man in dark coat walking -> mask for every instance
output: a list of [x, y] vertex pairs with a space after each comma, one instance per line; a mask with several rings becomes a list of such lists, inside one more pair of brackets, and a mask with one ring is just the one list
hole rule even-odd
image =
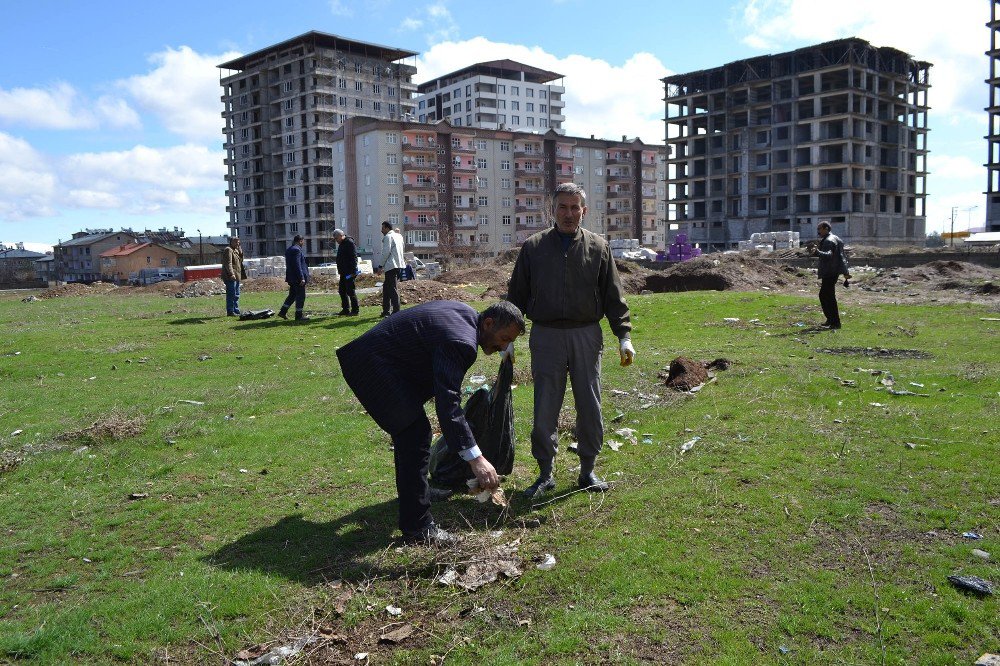
[[818, 265], [818, 276], [821, 281], [819, 296], [821, 307], [826, 319], [819, 327], [830, 329], [840, 329], [841, 325], [839, 307], [836, 296], [836, 285], [840, 275], [844, 275], [846, 283], [851, 278], [844, 253], [844, 243], [839, 237], [831, 233], [832, 229], [830, 223], [826, 221], [820, 221], [816, 228], [820, 238], [816, 251], [819, 258]]
[[337, 351], [344, 378], [362, 405], [381, 428], [390, 434], [394, 447], [395, 476], [399, 503], [399, 526], [406, 542], [449, 543], [454, 538], [435, 524], [430, 512], [430, 494], [427, 478], [432, 432], [423, 404], [433, 397], [437, 416], [447, 445], [469, 464], [481, 488], [490, 489], [499, 486], [499, 478], [493, 465], [481, 454], [461, 406], [463, 377], [475, 361], [478, 347], [488, 354], [504, 351], [525, 329], [524, 319], [517, 307], [507, 301], [494, 304], [479, 314], [467, 304], [453, 301], [431, 301], [393, 315]]
[[359, 305], [356, 293], [356, 278], [358, 271], [358, 259], [356, 245], [353, 239], [345, 234], [342, 229], [335, 229], [332, 235], [333, 239], [338, 245], [336, 261], [339, 277], [338, 291], [341, 299], [342, 308], [338, 315], [345, 315], [350, 316], [359, 314]]
[[304, 238], [298, 234], [294, 236], [292, 244], [288, 247], [285, 253], [286, 273], [285, 280], [289, 285], [289, 293], [278, 314], [282, 318], [287, 319], [287, 313], [292, 304], [295, 303], [295, 320], [302, 320], [308, 319], [303, 312], [306, 288], [309, 277], [309, 273], [304, 254], [302, 249], [305, 243]]

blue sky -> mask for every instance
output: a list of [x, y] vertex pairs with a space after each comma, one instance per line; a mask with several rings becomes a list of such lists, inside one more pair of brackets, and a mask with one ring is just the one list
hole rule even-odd
[[842, 0], [834, 5], [810, 0], [595, 1], [591, 0], [478, 1], [310, 0], [281, 4], [248, 0], [232, 3], [179, 0], [169, 2], [4, 0], [0, 45], [0, 243], [24, 242], [33, 249], [51, 245], [83, 228], [181, 228], [188, 233], [223, 234], [226, 230], [219, 63], [314, 29], [419, 52], [417, 83], [478, 61], [507, 57], [565, 74], [567, 131], [573, 136], [640, 137], [649, 144], [663, 142], [662, 77], [849, 36], [861, 37], [879, 46], [893, 46], [931, 63], [928, 230], [948, 230], [952, 208], [957, 206], [956, 229], [983, 225], [987, 118], [988, 32], [989, 3], [983, 0]]

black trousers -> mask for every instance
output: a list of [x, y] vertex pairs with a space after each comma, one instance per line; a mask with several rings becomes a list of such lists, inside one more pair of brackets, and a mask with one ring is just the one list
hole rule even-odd
[[341, 275], [338, 286], [338, 292], [340, 296], [343, 311], [349, 311], [355, 313], [359, 312], [359, 305], [356, 293], [356, 280], [353, 276], [349, 279]]
[[433, 522], [430, 510], [430, 496], [427, 476], [428, 472], [431, 441], [431, 426], [426, 416], [422, 415], [405, 429], [392, 437], [394, 448], [395, 476], [399, 505], [399, 526], [404, 535], [417, 535]]
[[385, 314], [395, 313], [400, 311], [400, 299], [398, 291], [398, 280], [401, 269], [396, 268], [384, 271], [382, 313]]
[[287, 311], [294, 302], [296, 311], [302, 311], [304, 307], [304, 302], [306, 295], [306, 287], [303, 283], [298, 285], [290, 285], [288, 295], [282, 307]]
[[839, 309], [836, 297], [836, 286], [839, 276], [821, 278], [821, 287], [819, 293], [819, 298], [821, 306], [827, 322], [832, 325], [840, 325], [840, 316]]

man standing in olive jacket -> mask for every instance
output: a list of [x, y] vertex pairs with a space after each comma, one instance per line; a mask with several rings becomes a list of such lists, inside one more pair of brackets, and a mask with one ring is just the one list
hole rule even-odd
[[621, 365], [632, 364], [635, 352], [630, 340], [631, 328], [630, 315], [616, 267], [605, 239], [580, 227], [587, 210], [585, 190], [572, 182], [558, 185], [553, 194], [554, 226], [527, 239], [520, 251], [508, 286], [508, 299], [533, 322], [529, 340], [534, 391], [534, 423], [531, 435], [532, 453], [539, 465], [539, 478], [524, 493], [530, 497], [555, 487], [552, 471], [558, 443], [557, 427], [559, 412], [565, 396], [567, 373], [571, 381], [577, 417], [578, 452], [581, 462], [578, 486], [591, 491], [606, 491], [609, 485], [594, 473], [595, 460], [603, 445], [604, 429], [601, 411], [600, 378], [603, 336], [599, 320], [606, 317], [613, 333], [619, 338]]
[[226, 290], [226, 304], [227, 316], [235, 316], [240, 315], [239, 302], [241, 282], [246, 276], [243, 261], [244, 257], [239, 238], [230, 236], [228, 247], [223, 250], [222, 263], [222, 277]]
[[338, 290], [341, 300], [342, 308], [338, 315], [354, 316], [359, 314], [359, 304], [356, 293], [356, 278], [358, 271], [358, 259], [356, 245], [353, 239], [340, 229], [334, 229], [332, 236], [338, 246], [336, 260], [339, 277]]

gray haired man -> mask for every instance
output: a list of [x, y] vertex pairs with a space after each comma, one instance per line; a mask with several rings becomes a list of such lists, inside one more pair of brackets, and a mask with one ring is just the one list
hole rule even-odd
[[580, 227], [587, 210], [585, 190], [574, 183], [563, 183], [553, 191], [554, 226], [527, 239], [520, 251], [508, 286], [508, 299], [533, 322], [529, 340], [534, 391], [534, 423], [531, 435], [532, 453], [539, 465], [539, 477], [524, 493], [531, 497], [555, 487], [552, 471], [558, 443], [557, 427], [559, 412], [565, 396], [567, 374], [571, 381], [577, 417], [578, 452], [581, 463], [578, 485], [590, 491], [606, 491], [609, 485], [594, 473], [595, 461], [603, 443], [604, 429], [601, 411], [600, 378], [603, 337], [600, 320], [606, 317], [613, 332], [618, 338], [622, 366], [631, 365], [635, 354], [630, 338], [632, 327], [619, 276], [607, 242], [600, 236]]

